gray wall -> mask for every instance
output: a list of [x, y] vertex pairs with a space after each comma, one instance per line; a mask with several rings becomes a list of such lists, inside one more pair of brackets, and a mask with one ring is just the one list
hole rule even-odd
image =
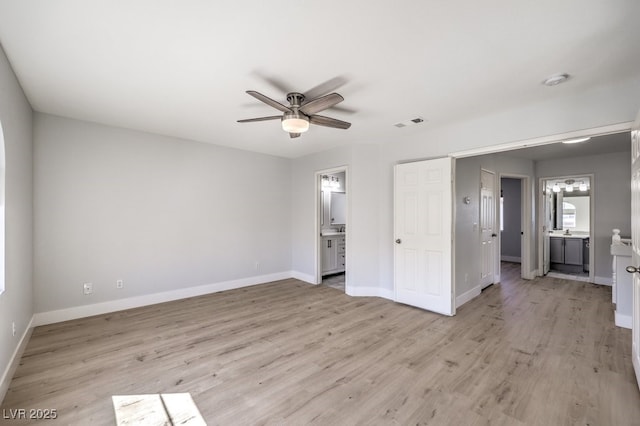
[[[217, 146], [110, 127], [37, 113], [34, 128], [35, 152], [35, 303], [36, 313], [280, 272], [291, 270], [291, 169], [290, 160]], [[94, 293], [87, 297], [81, 292], [84, 281], [93, 283]], [[124, 289], [116, 289], [116, 279], [124, 279]]]
[[[33, 234], [32, 223], [33, 217], [32, 178], [33, 174], [32, 110], [8, 62], [3, 50], [0, 47], [0, 121], [4, 135], [6, 162], [6, 176], [5, 263], [5, 291], [0, 296], [0, 374], [6, 374], [11, 357], [18, 346], [19, 340], [27, 330], [33, 314], [33, 255]], [[0, 383], [0, 399], [4, 396], [4, 383]], [[12, 336], [12, 322], [16, 323], [16, 336]]]
[[577, 157], [568, 159], [540, 161], [536, 163], [536, 172], [539, 178], [587, 174], [594, 173], [594, 178], [592, 195], [595, 206], [594, 218], [595, 235], [591, 236], [591, 248], [594, 252], [594, 273], [597, 279], [610, 281], [612, 275], [610, 248], [612, 229], [619, 228], [623, 236], [630, 236], [631, 228], [630, 217], [631, 205], [630, 180], [631, 172], [630, 151], [594, 156]]
[[[534, 176], [534, 161], [510, 157], [506, 154], [491, 154], [479, 156], [463, 158], [456, 161], [456, 197], [455, 202], [456, 210], [455, 233], [455, 263], [456, 297], [480, 286], [481, 258], [481, 234], [478, 226], [480, 210], [479, 205], [481, 168], [495, 172], [497, 177], [504, 174], [528, 176], [533, 194]], [[530, 247], [530, 262], [531, 268], [535, 268], [535, 221], [521, 228], [532, 236]], [[471, 198], [471, 204], [464, 204], [463, 200], [466, 195]], [[499, 259], [495, 267], [499, 268]]]
[[503, 198], [503, 230], [500, 235], [501, 235], [500, 245], [501, 249], [501, 256], [506, 258], [506, 260], [516, 261], [521, 255], [521, 180], [510, 178], [501, 178], [501, 194]]

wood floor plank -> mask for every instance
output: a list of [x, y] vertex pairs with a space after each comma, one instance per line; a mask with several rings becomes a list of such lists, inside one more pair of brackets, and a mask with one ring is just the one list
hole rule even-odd
[[456, 317], [446, 317], [378, 298], [354, 298], [328, 286], [312, 286], [293, 279], [35, 328], [1, 409], [57, 409], [58, 418], [46, 424], [115, 424], [111, 395], [190, 393], [208, 424], [454, 424], [487, 425], [640, 424], [640, 396], [632, 367], [630, 330], [614, 327], [610, 288], [555, 278], [521, 281], [518, 264], [503, 264], [503, 282], [489, 287], [478, 297], [460, 308]]

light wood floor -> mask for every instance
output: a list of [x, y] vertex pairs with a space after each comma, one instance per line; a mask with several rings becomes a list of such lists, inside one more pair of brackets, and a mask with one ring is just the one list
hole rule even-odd
[[630, 330], [614, 327], [610, 288], [558, 279], [519, 280], [518, 265], [505, 265], [502, 284], [493, 285], [449, 318], [377, 298], [352, 298], [335, 289], [289, 280], [36, 328], [1, 409], [56, 408], [59, 419], [42, 424], [114, 424], [111, 394], [190, 392], [208, 424], [324, 424], [621, 425], [640, 424], [640, 397], [631, 366]]

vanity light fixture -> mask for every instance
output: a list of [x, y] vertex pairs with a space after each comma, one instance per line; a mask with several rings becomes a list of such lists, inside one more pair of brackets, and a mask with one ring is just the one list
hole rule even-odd
[[583, 192], [587, 191], [587, 186], [582, 180], [581, 183], [579, 185], [579, 189], [582, 193]]
[[559, 185], [557, 181], [553, 186], [552, 189], [553, 192], [556, 193], [560, 192], [560, 190], [561, 190]]
[[566, 181], [565, 179], [565, 191], [568, 192], [573, 192], [575, 180], [571, 179], [567, 179]]
[[340, 184], [339, 182], [339, 178], [335, 177], [335, 179], [332, 175], [331, 180], [331, 187], [334, 188], [339, 188]]

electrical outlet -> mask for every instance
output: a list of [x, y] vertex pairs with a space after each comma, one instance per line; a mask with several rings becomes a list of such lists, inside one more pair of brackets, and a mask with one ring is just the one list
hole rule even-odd
[[116, 280], [116, 288], [121, 289], [124, 287], [123, 280], [119, 279], [120, 280]]
[[12, 322], [12, 334], [15, 338], [16, 334], [16, 327], [15, 322]]
[[83, 286], [83, 293], [84, 295], [88, 295], [92, 294], [93, 290], [93, 286], [92, 283], [84, 283]]

